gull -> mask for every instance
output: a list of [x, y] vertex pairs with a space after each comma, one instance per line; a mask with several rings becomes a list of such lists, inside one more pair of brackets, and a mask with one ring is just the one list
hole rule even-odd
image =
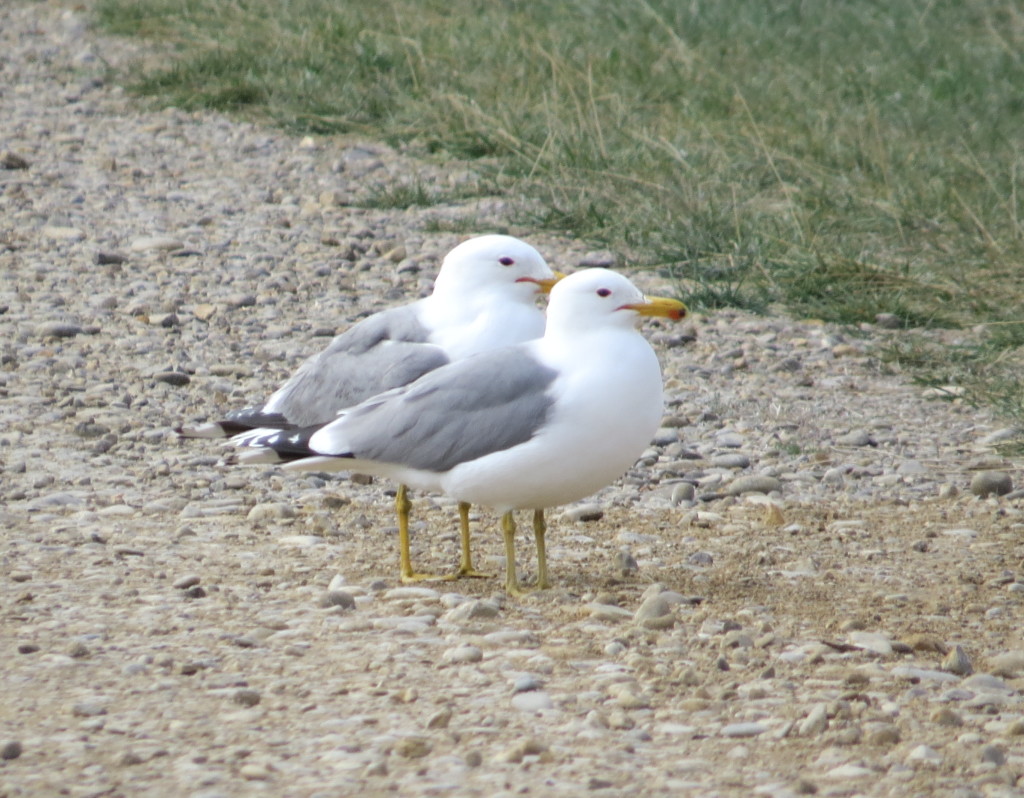
[[[384, 391], [409, 384], [430, 371], [481, 352], [537, 338], [544, 332], [544, 315], [534, 302], [538, 293], [547, 293], [561, 276], [553, 272], [535, 247], [508, 235], [482, 235], [459, 244], [444, 258], [431, 294], [412, 303], [375, 313], [338, 335], [324, 350], [306, 360], [288, 380], [264, 402], [228, 413], [222, 420], [177, 429], [179, 436], [191, 438], [235, 438], [237, 443], [278, 431], [326, 424], [336, 418], [338, 413]], [[400, 578], [405, 583], [439, 577], [413, 571], [409, 548], [409, 514], [411, 507], [405, 482], [399, 484], [396, 496], [400, 543]], [[469, 543], [469, 503], [459, 502], [462, 557], [456, 576], [487, 576], [473, 569]], [[278, 460], [290, 459], [286, 452]]]
[[545, 509], [582, 499], [615, 480], [635, 462], [658, 429], [663, 413], [662, 373], [656, 355], [636, 326], [642, 317], [683, 318], [687, 308], [675, 299], [645, 297], [624, 275], [593, 267], [566, 277], [551, 289], [544, 337], [502, 349], [487, 352], [438, 368], [410, 384], [369, 399], [323, 426], [253, 437], [244, 444], [258, 449], [240, 454], [239, 462], [258, 461], [267, 448], [286, 452], [291, 461], [285, 468], [304, 470], [351, 470], [388, 478], [424, 491], [444, 492], [462, 502], [488, 506], [500, 513], [506, 557], [505, 589], [509, 594], [522, 594], [515, 567], [513, 510], [533, 510], [538, 563], [537, 588], [550, 587], [545, 550]]

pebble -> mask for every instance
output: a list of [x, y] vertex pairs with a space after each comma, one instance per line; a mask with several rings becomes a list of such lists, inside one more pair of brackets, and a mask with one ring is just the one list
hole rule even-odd
[[824, 704], [816, 704], [811, 711], [800, 723], [798, 729], [799, 736], [815, 736], [820, 734], [828, 728], [828, 721], [827, 706]]
[[232, 701], [246, 707], [253, 707], [260, 703], [261, 699], [261, 695], [258, 690], [250, 689], [238, 689], [232, 695]]
[[733, 453], [715, 456], [710, 461], [710, 465], [717, 468], [740, 469], [749, 467], [751, 463], [750, 457], [746, 455], [737, 453]]
[[43, 339], [58, 338], [71, 338], [83, 334], [84, 330], [82, 326], [73, 323], [54, 321], [41, 324], [36, 329], [36, 336]]
[[974, 669], [970, 659], [966, 653], [960, 645], [955, 645], [944, 658], [941, 665], [942, 669], [951, 673], [962, 676], [967, 676], [973, 673]]
[[635, 612], [634, 619], [637, 624], [650, 629], [664, 629], [671, 628], [675, 622], [675, 617], [672, 610], [672, 606], [669, 601], [659, 595], [654, 595], [644, 600]]
[[877, 445], [870, 433], [865, 430], [853, 430], [849, 432], [839, 436], [835, 440], [836, 444], [841, 446], [862, 447]]
[[878, 633], [874, 633], [859, 631], [850, 632], [849, 638], [851, 643], [856, 646], [884, 657], [892, 656], [893, 652], [893, 648], [891, 640], [885, 635]]
[[12, 740], [4, 743], [0, 749], [0, 759], [5, 760], [13, 760], [19, 758], [23, 752], [23, 747], [21, 742]]
[[673, 486], [671, 494], [671, 504], [678, 505], [685, 502], [691, 502], [695, 499], [696, 491], [693, 484], [685, 482], [681, 482]]
[[769, 729], [763, 724], [755, 722], [738, 723], [728, 724], [721, 728], [721, 733], [723, 737], [735, 737], [742, 738], [759, 736]]
[[405, 736], [397, 740], [392, 751], [398, 756], [409, 759], [419, 759], [424, 757], [431, 753], [433, 746], [431, 742], [428, 738], [420, 736]]
[[736, 478], [727, 486], [726, 493], [734, 496], [752, 492], [767, 494], [782, 491], [782, 484], [780, 480], [774, 477], [759, 475], [750, 475]]
[[457, 623], [474, 620], [486, 620], [500, 617], [500, 607], [491, 600], [482, 599], [465, 601], [447, 612], [444, 616], [446, 620]]
[[266, 503], [258, 504], [251, 508], [247, 515], [247, 520], [252, 523], [257, 524], [264, 524], [276, 521], [291, 519], [296, 516], [295, 509], [288, 504], [280, 502], [270, 502]]
[[321, 600], [321, 606], [326, 608], [337, 607], [344, 609], [355, 609], [356, 605], [356, 599], [349, 593], [342, 590], [328, 590]]
[[988, 658], [988, 665], [992, 674], [999, 677], [1011, 678], [1017, 678], [1024, 673], [1024, 650], [1016, 650], [999, 653]]
[[942, 757], [940, 753], [933, 748], [924, 744], [920, 744], [911, 749], [907, 755], [906, 760], [908, 764], [921, 763], [933, 766], [939, 766], [942, 762]]
[[131, 250], [137, 252], [160, 251], [172, 251], [184, 248], [185, 244], [176, 237], [164, 235], [140, 236], [132, 240], [129, 246]]
[[970, 490], [972, 494], [982, 497], [993, 495], [1001, 496], [1010, 493], [1013, 489], [1013, 482], [1011, 476], [1005, 472], [988, 470], [975, 474], [970, 483]]
[[572, 505], [565, 509], [560, 516], [566, 520], [576, 522], [592, 522], [601, 520], [604, 516], [604, 511], [599, 505], [591, 503], [580, 504]]
[[476, 663], [483, 661], [483, 652], [479, 647], [468, 644], [464, 644], [444, 651], [442, 658], [445, 662], [456, 664]]
[[549, 694], [541, 690], [525, 692], [515, 694], [511, 700], [512, 707], [523, 712], [533, 712], [550, 709], [554, 707], [553, 700]]

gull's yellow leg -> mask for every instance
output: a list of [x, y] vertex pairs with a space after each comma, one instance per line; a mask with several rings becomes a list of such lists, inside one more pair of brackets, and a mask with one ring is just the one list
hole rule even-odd
[[514, 539], [516, 527], [512, 511], [502, 515], [501, 523], [504, 540], [506, 556], [506, 591], [511, 595], [524, 595], [524, 591], [520, 587], [516, 574], [515, 553], [515, 544]]
[[395, 505], [398, 518], [400, 554], [400, 578], [403, 583], [412, 583], [425, 580], [440, 579], [451, 579], [452, 577], [437, 576], [432, 574], [414, 572], [411, 564], [409, 530], [409, 513], [411, 509], [411, 503], [407, 495], [407, 489], [405, 485], [399, 485], [396, 495]]
[[477, 571], [472, 564], [470, 545], [470, 535], [469, 520], [470, 504], [466, 502], [459, 502], [458, 507], [460, 519], [461, 544], [462, 550], [460, 567], [455, 577], [463, 577], [486, 578], [493, 575]]
[[534, 514], [533, 526], [537, 552], [538, 563], [537, 584], [537, 589], [546, 589], [550, 587], [547, 568], [545, 543], [546, 525], [543, 509], [535, 509]]

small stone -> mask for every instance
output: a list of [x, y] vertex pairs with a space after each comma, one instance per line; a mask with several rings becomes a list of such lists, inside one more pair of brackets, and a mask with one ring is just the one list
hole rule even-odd
[[1006, 764], [1006, 755], [1004, 751], [996, 745], [985, 745], [981, 751], [981, 762], [991, 763], [999, 767]]
[[863, 733], [860, 726], [853, 724], [841, 729], [833, 736], [832, 740], [835, 745], [848, 746], [858, 745], [862, 741]]
[[604, 514], [603, 510], [598, 504], [580, 504], [568, 508], [562, 513], [562, 517], [567, 520], [579, 522], [591, 522], [601, 520]]
[[161, 235], [145, 236], [134, 239], [130, 245], [130, 249], [137, 252], [156, 251], [172, 251], [184, 248], [185, 244], [173, 236]]
[[340, 590], [329, 590], [321, 599], [320, 606], [325, 608], [336, 607], [340, 607], [344, 609], [354, 609], [356, 606], [355, 598], [348, 592]]
[[955, 645], [948, 653], [943, 660], [940, 666], [942, 670], [961, 676], [968, 676], [972, 674], [974, 670], [971, 661], [960, 645]]
[[821, 734], [828, 726], [827, 706], [823, 703], [819, 703], [814, 706], [806, 717], [801, 722], [798, 728], [798, 733], [802, 736], [815, 736]]
[[255, 306], [257, 299], [255, 295], [243, 293], [235, 293], [228, 296], [225, 300], [225, 304], [230, 308], [235, 309]]
[[687, 563], [691, 565], [702, 567], [708, 567], [714, 565], [714, 557], [711, 553], [702, 551], [691, 553], [687, 558]]
[[875, 324], [882, 329], [900, 329], [904, 324], [898, 315], [890, 313], [884, 312], [876, 314], [875, 319]]
[[200, 585], [194, 585], [182, 591], [185, 598], [194, 599], [204, 598], [207, 594], [204, 588]]
[[123, 253], [115, 251], [98, 251], [95, 256], [95, 263], [98, 265], [117, 265], [122, 264], [128, 261], [128, 257]]
[[464, 601], [446, 614], [444, 619], [455, 622], [460, 622], [472, 620], [483, 620], [497, 618], [500, 614], [500, 608], [492, 601], [483, 599]]
[[639, 566], [636, 560], [630, 552], [626, 550], [621, 550], [616, 553], [616, 564], [620, 575], [624, 578], [634, 575], [639, 571]]
[[447, 728], [453, 715], [453, 710], [449, 707], [444, 707], [429, 718], [426, 725], [428, 729], [443, 729]]
[[616, 254], [608, 250], [589, 251], [581, 257], [577, 265], [581, 268], [603, 268], [610, 269], [615, 268], [617, 261]]
[[688, 482], [680, 482], [673, 487], [670, 500], [675, 506], [684, 502], [693, 502], [696, 494], [694, 485]]
[[599, 603], [589, 605], [590, 617], [598, 621], [611, 622], [618, 622], [635, 619], [635, 614], [628, 609], [609, 604]]
[[933, 766], [939, 766], [942, 762], [942, 756], [933, 748], [924, 744], [914, 747], [907, 755], [905, 760], [909, 763], [921, 763]]
[[91, 653], [88, 647], [82, 641], [76, 641], [68, 648], [68, 656], [77, 659], [87, 658]]
[[193, 307], [193, 316], [197, 319], [204, 322], [208, 322], [217, 311], [216, 305], [207, 303], [203, 303]]
[[868, 731], [867, 742], [872, 745], [883, 746], [892, 746], [898, 744], [901, 738], [899, 730], [894, 724], [886, 723], [878, 723], [870, 726]]
[[533, 676], [525, 675], [516, 679], [513, 685], [513, 692], [518, 693], [539, 690], [542, 686], [542, 682]]
[[461, 664], [474, 663], [482, 661], [483, 655], [482, 651], [479, 647], [468, 644], [464, 644], [445, 651], [442, 657], [444, 661], [456, 664]]
[[154, 380], [174, 386], [178, 387], [188, 385], [191, 380], [190, 376], [182, 372], [171, 371], [167, 372], [160, 372], [154, 375]]
[[1006, 728], [1004, 733], [1008, 736], [1016, 736], [1014, 737], [1024, 736], [1024, 718], [1018, 718], [1010, 723]]
[[857, 631], [850, 633], [849, 638], [851, 643], [862, 649], [875, 653], [881, 656], [891, 656], [893, 653], [892, 643], [888, 637], [883, 634]]
[[81, 326], [73, 323], [59, 322], [49, 322], [39, 325], [36, 329], [36, 335], [41, 338], [45, 339], [52, 338], [72, 338], [85, 332]]
[[411, 600], [417, 600], [430, 601], [440, 598], [440, 593], [432, 588], [417, 586], [402, 586], [388, 590], [383, 596], [383, 600], [393, 601], [400, 600], [404, 601]]
[[261, 696], [258, 690], [250, 689], [238, 689], [232, 695], [232, 701], [246, 707], [250, 707], [255, 706], [261, 702]]
[[179, 578], [172, 583], [172, 587], [180, 590], [184, 590], [200, 583], [201, 579], [197, 574], [188, 574]]
[[73, 705], [71, 709], [73, 715], [80, 717], [95, 717], [107, 714], [107, 708], [100, 704], [95, 702], [81, 702]]
[[528, 738], [517, 743], [513, 746], [500, 753], [496, 758], [497, 762], [512, 763], [520, 763], [527, 756], [535, 756], [545, 754], [548, 750], [547, 746], [531, 738]]
[[0, 168], [11, 170], [24, 170], [30, 168], [30, 162], [22, 156], [16, 153], [6, 150], [0, 158]]
[[675, 620], [670, 603], [659, 595], [649, 597], [643, 601], [634, 616], [635, 623], [646, 628], [657, 629], [666, 629], [674, 625]]
[[399, 739], [395, 744], [393, 751], [399, 756], [410, 759], [422, 758], [428, 755], [432, 749], [432, 745], [428, 738], [419, 736], [407, 736]]
[[725, 493], [734, 496], [752, 492], [767, 494], [783, 490], [781, 481], [774, 477], [761, 475], [749, 475], [739, 477], [731, 482], [726, 488]]
[[903, 642], [915, 651], [920, 651], [934, 653], [945, 654], [949, 651], [948, 647], [940, 638], [935, 635], [926, 633], [913, 633], [904, 637]]
[[527, 712], [532, 712], [549, 709], [553, 708], [554, 704], [549, 694], [543, 691], [528, 691], [530, 692], [519, 693], [514, 695], [511, 700], [512, 707], [520, 711]]
[[615, 694], [615, 704], [619, 707], [626, 710], [631, 710], [646, 709], [650, 707], [650, 700], [642, 694], [629, 689], [624, 689]]
[[47, 225], [42, 228], [40, 232], [45, 237], [55, 241], [77, 242], [82, 240], [86, 237], [84, 232], [78, 228], [67, 226]]
[[710, 466], [718, 468], [739, 469], [750, 467], [750, 459], [747, 455], [738, 453], [730, 453], [713, 457], [710, 462]]
[[6, 741], [0, 749], [0, 759], [5, 760], [13, 760], [19, 758], [23, 751], [22, 744], [18, 741]]
[[988, 658], [988, 667], [991, 673], [997, 676], [1007, 678], [1016, 678], [1024, 672], [1024, 650], [1014, 650], [1001, 653]]
[[252, 523], [258, 524], [294, 518], [296, 514], [294, 509], [288, 504], [280, 502], [269, 502], [255, 505], [247, 515], [247, 520]]
[[854, 430], [835, 438], [836, 445], [860, 447], [877, 445], [871, 435], [865, 430]]
[[971, 493], [982, 498], [992, 495], [1000, 496], [1010, 493], [1013, 488], [1012, 478], [1009, 474], [999, 471], [983, 471], [976, 474], [972, 479], [970, 485]]

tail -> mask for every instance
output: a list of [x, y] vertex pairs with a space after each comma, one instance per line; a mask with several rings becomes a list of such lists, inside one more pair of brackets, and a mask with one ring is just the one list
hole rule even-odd
[[284, 415], [277, 413], [265, 413], [261, 406], [251, 406], [230, 413], [222, 420], [191, 426], [183, 426], [173, 429], [177, 435], [184, 438], [197, 438], [218, 439], [231, 437], [254, 430], [268, 431], [292, 429], [295, 425], [291, 424]]
[[232, 443], [241, 448], [251, 450], [240, 453], [238, 457], [238, 463], [284, 463], [319, 456], [309, 445], [311, 437], [319, 430], [319, 425], [298, 429], [277, 430], [264, 428], [249, 430], [233, 437]]

